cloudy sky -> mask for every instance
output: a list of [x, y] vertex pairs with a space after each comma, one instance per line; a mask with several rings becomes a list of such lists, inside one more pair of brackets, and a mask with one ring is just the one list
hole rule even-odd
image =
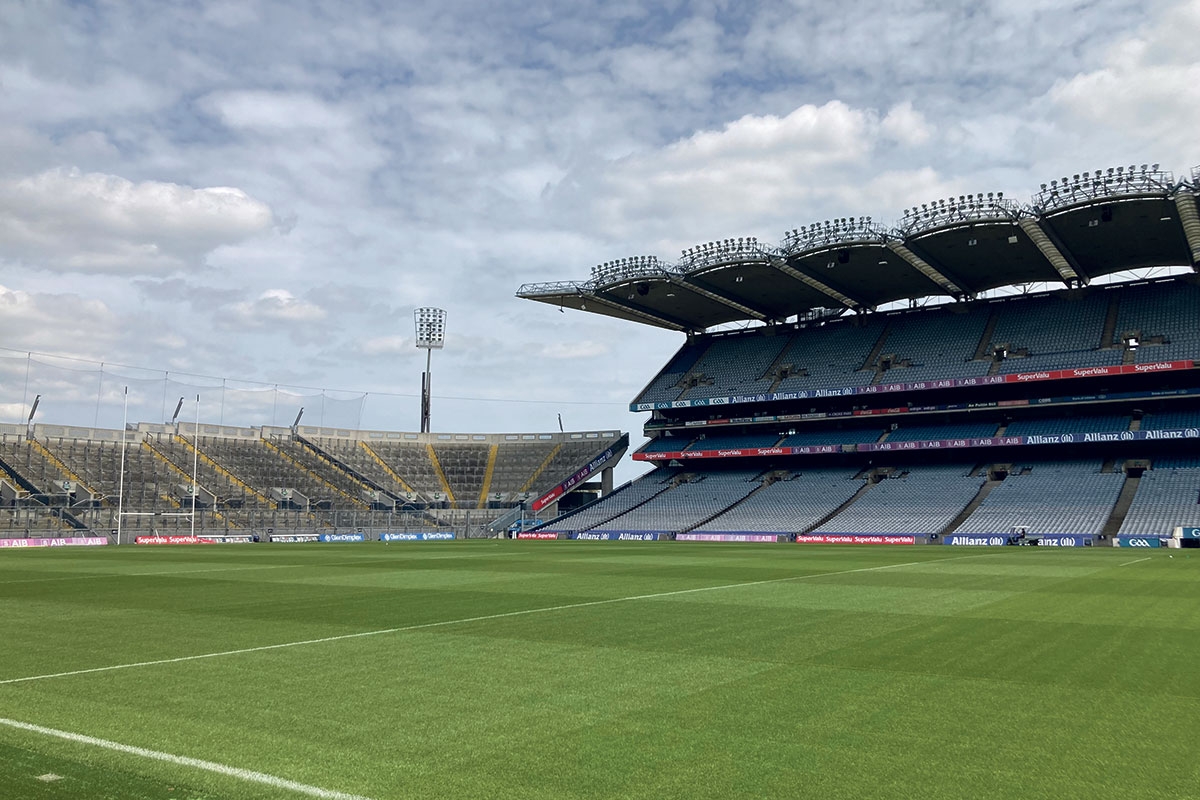
[[181, 395], [201, 392], [201, 418], [231, 424], [289, 423], [302, 405], [307, 423], [416, 430], [422, 354], [413, 348], [412, 309], [428, 303], [449, 310], [447, 349], [434, 355], [434, 428], [443, 431], [552, 430], [610, 428], [639, 431], [643, 420], [625, 406], [682, 341], [676, 334], [519, 300], [513, 294], [524, 281], [585, 279], [593, 264], [638, 253], [674, 259], [684, 246], [733, 235], [778, 243], [786, 229], [836, 215], [895, 220], [905, 206], [954, 193], [1000, 190], [1023, 199], [1050, 177], [1120, 164], [1157, 162], [1181, 175], [1200, 161], [1195, 131], [1200, 129], [1200, 2], [1011, 0], [991, 2], [792, 3], [466, 2], [325, 2], [64, 3], [0, 0], [0, 348], [0, 421], [19, 421], [39, 393], [38, 420], [119, 426], [121, 386], [130, 385], [132, 418], [160, 422]]

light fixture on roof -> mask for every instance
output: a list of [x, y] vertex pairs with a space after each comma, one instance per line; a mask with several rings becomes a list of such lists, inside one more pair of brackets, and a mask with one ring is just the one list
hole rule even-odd
[[425, 370], [422, 375], [421, 432], [428, 433], [430, 429], [431, 391], [431, 349], [443, 349], [444, 343], [447, 313], [444, 309], [431, 307], [416, 308], [414, 313], [415, 331], [415, 347], [427, 350], [427, 361]]

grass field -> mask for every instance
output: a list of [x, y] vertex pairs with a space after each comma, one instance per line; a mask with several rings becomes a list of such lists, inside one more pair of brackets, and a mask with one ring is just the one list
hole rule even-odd
[[1200, 688], [1200, 557], [1110, 549], [884, 547], [491, 541], [474, 543], [63, 549], [0, 552], [0, 798], [292, 798], [304, 796], [390, 798], [794, 798], [1176, 798], [1200, 796]]

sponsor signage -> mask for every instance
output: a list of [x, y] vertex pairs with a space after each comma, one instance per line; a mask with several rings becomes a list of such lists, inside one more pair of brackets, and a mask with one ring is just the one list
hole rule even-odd
[[136, 544], [155, 545], [183, 545], [214, 544], [213, 538], [185, 535], [168, 535], [166, 536], [158, 535], [156, 536], [138, 536], [134, 539]]
[[553, 531], [527, 531], [516, 533], [516, 539], [547, 540], [553, 540], [558, 538], [558, 533]]
[[807, 535], [798, 535], [794, 540], [799, 544], [842, 544], [865, 545], [883, 545], [887, 544], [904, 545], [914, 545], [917, 538], [913, 535], [874, 535], [852, 534], [809, 534]]
[[344, 534], [319, 534], [318, 541], [325, 543], [340, 543], [361, 542], [365, 541], [365, 535], [362, 533], [346, 533]]
[[992, 534], [980, 535], [952, 534], [943, 537], [941, 541], [944, 545], [961, 546], [1002, 546], [1007, 544], [1009, 537], [1004, 535]]
[[1073, 433], [1062, 434], [903, 441], [846, 445], [836, 444], [795, 447], [753, 448], [641, 453], [633, 453], [633, 459], [642, 461], [700, 459], [757, 456], [786, 455], [804, 455], [847, 452], [896, 452], [1032, 445], [1062, 445], [1110, 442], [1174, 440], [1189, 440], [1200, 439], [1200, 427], [1179, 429]]
[[573, 475], [531, 503], [531, 509], [535, 512], [540, 511], [568, 492], [575, 486], [586, 479], [604, 463], [613, 457], [615, 447], [610, 447]]
[[[709, 420], [691, 420], [683, 423], [684, 427], [713, 426], [748, 423], [760, 424], [842, 418], [852, 416], [890, 416], [904, 414], [938, 411], [969, 410], [1030, 406], [1056, 405], [1179, 396], [1200, 395], [1200, 387], [1188, 387], [1179, 389], [1066, 396], [1028, 399], [1024, 398], [1007, 400], [869, 409], [846, 411], [814, 412], [801, 414], [765, 415], [749, 418]], [[652, 420], [644, 426], [648, 430], [678, 428], [679, 424], [666, 420]]]
[[1055, 534], [1041, 534], [1028, 537], [1029, 538], [1038, 540], [1040, 546], [1081, 547], [1089, 545], [1094, 537], [1087, 535]]
[[271, 543], [311, 543], [319, 541], [318, 534], [313, 534], [275, 534], [268, 536]]
[[676, 541], [707, 542], [753, 542], [758, 543], [775, 542], [779, 539], [777, 534], [728, 533], [682, 533], [676, 535]]
[[454, 532], [418, 532], [406, 533], [381, 533], [380, 540], [385, 542], [400, 541], [421, 541], [452, 540], [456, 538]]
[[1180, 527], [1176, 529], [1177, 531], [1176, 538], [1191, 539], [1200, 539], [1200, 527]]
[[0, 538], [0, 548], [56, 547], [61, 546], [106, 546], [109, 540], [105, 537], [65, 537], [63, 538]]
[[642, 411], [733, 404], [825, 398], [858, 395], [868, 395], [964, 387], [987, 386], [1008, 383], [1023, 383], [1105, 376], [1173, 371], [1193, 368], [1194, 362], [1190, 360], [1053, 370], [941, 380], [802, 391], [650, 403], [635, 403], [630, 405], [630, 411]]
[[1115, 538], [1118, 547], [1143, 548], [1157, 548], [1161, 547], [1161, 539], [1154, 537], [1145, 537], [1119, 536]]
[[204, 538], [208, 539], [215, 543], [230, 544], [238, 544], [253, 543], [254, 539], [252, 535], [233, 534], [227, 535], [224, 534], [220, 535], [206, 535]]
[[657, 541], [660, 537], [660, 532], [630, 531], [606, 531], [602, 532], [588, 531], [572, 532], [567, 537], [571, 539], [597, 541]]

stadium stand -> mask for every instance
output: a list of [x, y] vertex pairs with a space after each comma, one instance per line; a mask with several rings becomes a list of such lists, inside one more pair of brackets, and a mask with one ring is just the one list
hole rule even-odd
[[696, 383], [694, 387], [685, 389], [680, 398], [692, 399], [737, 394], [752, 394], [766, 391], [775, 379], [765, 374], [788, 341], [787, 337], [761, 335], [723, 337], [714, 339], [692, 371]]
[[998, 424], [995, 420], [965, 421], [955, 423], [902, 425], [888, 435], [887, 441], [909, 441], [991, 437], [996, 434]]
[[1199, 357], [1200, 351], [1200, 286], [1186, 283], [1170, 282], [1128, 287], [1121, 293], [1119, 310], [1111, 341], [1115, 345], [1123, 344], [1126, 334], [1136, 335], [1140, 341], [1136, 354], [1136, 363]]
[[1130, 417], [1121, 415], [1088, 415], [1038, 418], [1014, 421], [1007, 426], [1006, 435], [1017, 436], [1042, 435], [1047, 436], [1093, 432], [1117, 432], [1129, 430]]
[[645, 398], [644, 402], [664, 402], [678, 399], [682, 391], [682, 381], [690, 371], [707, 348], [709, 343], [704, 338], [687, 343], [652, 381], [640, 395]]
[[1142, 430], [1164, 430], [1196, 427], [1200, 426], [1200, 409], [1180, 409], [1178, 410], [1167, 410], [1160, 412], [1148, 414], [1142, 418], [1140, 426]]
[[657, 494], [643, 503], [593, 526], [590, 530], [605, 531], [614, 530], [675, 532], [687, 529], [729, 508], [760, 487], [761, 483], [755, 480], [758, 470], [732, 470], [717, 472], [708, 472], [689, 476], [674, 485], [667, 491]]
[[972, 360], [978, 343], [987, 325], [989, 317], [984, 308], [956, 313], [946, 309], [936, 309], [925, 313], [897, 314], [891, 317], [886, 337], [872, 365], [882, 370], [885, 357], [887, 369], [880, 382], [914, 382], [952, 377], [967, 377], [987, 374], [990, 363]]
[[778, 360], [777, 374], [781, 377], [773, 391], [782, 392], [821, 389], [846, 386], [865, 386], [875, 381], [875, 370], [862, 368], [881, 335], [884, 323], [877, 317], [868, 317], [863, 320], [840, 320], [797, 332]]
[[[1200, 458], [1175, 461], [1163, 460], [1156, 462], [1155, 468], [1143, 474], [1132, 503], [1120, 527], [1120, 535], [1168, 537], [1176, 526], [1200, 526]], [[1192, 466], [1176, 468], [1172, 465], [1182, 462]]]
[[659, 469], [644, 477], [623, 487], [599, 500], [543, 526], [557, 530], [583, 531], [590, 530], [622, 515], [662, 493], [668, 491], [677, 473], [668, 469]]
[[700, 450], [734, 448], [763, 448], [775, 446], [782, 438], [779, 433], [773, 431], [738, 434], [722, 434], [702, 435], [694, 441], [692, 447]]
[[1113, 509], [1125, 478], [1122, 473], [1102, 473], [1100, 462], [1059, 462], [1045, 461], [1016, 467], [1004, 482], [994, 488], [978, 508], [956, 529], [955, 533], [1008, 534], [1018, 527], [1026, 528], [1030, 534], [1099, 534]]
[[985, 481], [985, 477], [971, 476], [972, 467], [967, 465], [951, 465], [931, 466], [895, 467], [889, 476], [880, 481], [849, 507], [816, 529], [815, 533], [869, 534], [913, 534], [920, 535], [939, 534], [960, 513], [977, 493]]
[[855, 444], [876, 442], [884, 435], [885, 431], [882, 427], [868, 427], [864, 428], [834, 429], [816, 428], [809, 430], [801, 430], [790, 434], [780, 442], [780, 446], [797, 447], [825, 444]]
[[[195, 469], [197, 529], [222, 531], [303, 530], [395, 524], [395, 514], [407, 509], [426, 517], [412, 521], [426, 526], [437, 525], [436, 493], [448, 487], [461, 493], [460, 505], [478, 524], [548, 491], [589, 464], [603, 472], [628, 444], [617, 431], [518, 435], [453, 434], [469, 441], [434, 444], [434, 435], [339, 432], [337, 436], [307, 438], [282, 428], [235, 428], [194, 437], [187, 425], [178, 434], [171, 426], [147, 425], [126, 432], [123, 474], [120, 431], [36, 426], [37, 437], [8, 431], [0, 435], [0, 531], [83, 529], [107, 533], [117, 528], [118, 493], [123, 482], [124, 527], [133, 533], [191, 530], [192, 484]], [[379, 447], [409, 474], [405, 478], [365, 445], [370, 436], [401, 439]], [[431, 487], [428, 496], [413, 490], [412, 483]], [[431, 453], [440, 455], [437, 475]]]
[[699, 532], [799, 533], [808, 530], [822, 519], [831, 514], [863, 488], [864, 480], [854, 478], [858, 470], [816, 468], [794, 473], [783, 473], [783, 477], [768, 481], [764, 487], [737, 505], [694, 529]]
[[[981, 301], [953, 309], [924, 309], [835, 320], [800, 328], [789, 335], [764, 336], [761, 332], [691, 338], [634, 403], [861, 386], [877, 383], [912, 382], [1061, 369], [1096, 367], [1200, 357], [1200, 286], [1178, 280], [1118, 289], [1107, 287], [1082, 294], [1075, 292]], [[1127, 356], [1123, 338], [1126, 333], [1138, 333], [1140, 347]], [[993, 354], [1002, 348], [1006, 355], [997, 361]], [[689, 380], [701, 384], [683, 391]]]
[[[1040, 356], [1046, 354], [1060, 354], [1062, 366], [1074, 366], [1070, 354], [1097, 349], [1101, 343], [1108, 298], [1101, 293], [1076, 298], [1066, 295], [1054, 295], [1013, 302], [994, 304], [998, 312], [998, 321], [992, 336], [989, 350], [1002, 345], [1006, 346], [1010, 354], [1025, 353], [1030, 356]], [[1005, 368], [1019, 371], [1023, 359], [1012, 360]], [[1036, 368], [1043, 369], [1048, 367], [1043, 364]]]

